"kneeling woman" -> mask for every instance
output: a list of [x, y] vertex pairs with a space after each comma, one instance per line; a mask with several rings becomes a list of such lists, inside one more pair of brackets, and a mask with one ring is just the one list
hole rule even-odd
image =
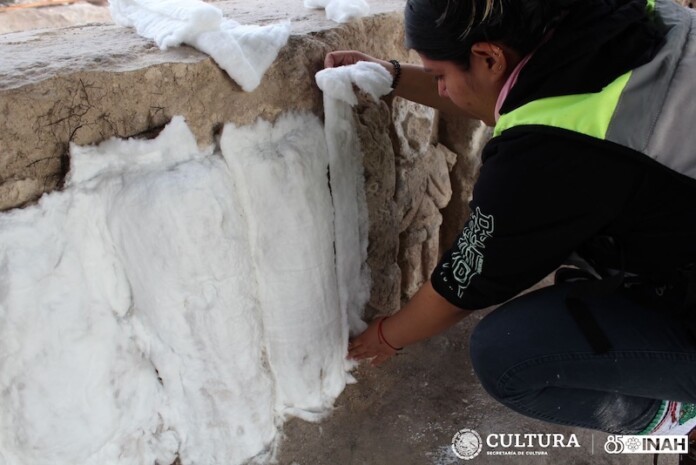
[[[405, 307], [388, 319], [380, 319], [352, 341], [348, 353], [355, 359], [373, 358], [375, 365], [384, 362], [399, 348], [441, 332], [475, 310], [506, 302], [483, 319], [473, 333], [470, 349], [473, 365], [485, 389], [497, 400], [523, 414], [550, 422], [623, 434], [654, 433], [685, 434], [696, 424], [696, 299], [696, 131], [691, 127], [696, 119], [696, 34], [696, 13], [665, 0], [479, 0], [408, 0], [405, 12], [407, 45], [419, 53], [424, 67], [382, 61], [354, 51], [331, 52], [326, 58], [326, 66], [339, 66], [365, 60], [380, 62], [397, 77], [396, 95], [452, 113], [467, 114], [495, 127], [493, 137], [483, 151], [480, 175], [474, 189], [470, 218], [458, 239], [440, 261], [431, 278]], [[512, 298], [561, 266], [572, 255], [577, 266], [558, 271], [555, 285], [518, 297]]]

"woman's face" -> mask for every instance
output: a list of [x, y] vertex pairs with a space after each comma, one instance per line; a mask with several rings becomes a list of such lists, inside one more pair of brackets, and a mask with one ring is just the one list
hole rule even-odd
[[483, 50], [475, 50], [478, 44], [472, 47], [472, 52], [469, 69], [465, 70], [459, 65], [451, 61], [432, 60], [423, 55], [419, 54], [426, 71], [433, 75], [437, 83], [439, 95], [444, 98], [448, 98], [457, 106], [463, 110], [473, 118], [479, 119], [489, 126], [495, 125], [495, 108], [498, 96], [509, 73], [506, 68], [507, 63], [501, 48], [487, 43]]

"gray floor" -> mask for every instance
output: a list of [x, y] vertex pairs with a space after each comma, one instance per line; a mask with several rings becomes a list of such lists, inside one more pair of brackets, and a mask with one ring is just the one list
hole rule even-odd
[[[380, 368], [361, 366], [355, 373], [359, 382], [348, 387], [339, 399], [333, 415], [319, 424], [313, 424], [294, 419], [285, 424], [286, 437], [278, 457], [280, 465], [376, 465], [533, 464], [537, 465], [556, 464], [652, 464], [653, 455], [609, 455], [603, 449], [607, 436], [600, 433], [551, 425], [526, 418], [496, 403], [483, 391], [472, 371], [467, 352], [467, 341], [472, 328], [481, 317], [483, 313], [464, 321], [445, 334], [406, 349], [403, 353]], [[476, 430], [483, 438], [492, 433], [564, 433], [568, 439], [575, 432], [580, 448], [548, 448], [546, 456], [487, 456], [491, 449], [485, 446], [478, 456], [468, 461], [457, 458], [451, 450], [451, 439], [456, 432], [464, 428]], [[661, 455], [659, 465], [676, 465], [677, 456]]]

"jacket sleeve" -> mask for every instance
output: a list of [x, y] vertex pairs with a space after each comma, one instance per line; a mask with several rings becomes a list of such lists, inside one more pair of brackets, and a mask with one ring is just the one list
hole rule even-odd
[[459, 237], [442, 258], [431, 277], [434, 289], [449, 301], [461, 308], [473, 310], [504, 302], [542, 279], [557, 268], [581, 244], [604, 229], [630, 198], [638, 172], [631, 164], [590, 144], [558, 135], [538, 134], [524, 134], [516, 137], [491, 141], [484, 151], [482, 167], [470, 204], [471, 215]]

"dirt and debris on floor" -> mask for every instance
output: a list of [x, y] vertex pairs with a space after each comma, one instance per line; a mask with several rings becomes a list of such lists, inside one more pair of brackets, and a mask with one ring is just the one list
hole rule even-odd
[[[279, 456], [280, 465], [458, 465], [463, 464], [482, 465], [649, 465], [653, 463], [653, 455], [609, 455], [603, 450], [608, 434], [581, 429], [558, 426], [527, 418], [495, 402], [482, 388], [472, 370], [468, 353], [468, 340], [474, 326], [487, 312], [475, 313], [447, 332], [424, 342], [406, 348], [402, 353], [378, 368], [361, 365], [355, 373], [358, 383], [348, 386], [337, 402], [336, 408], [331, 417], [318, 424], [307, 423], [296, 418], [285, 424], [285, 436]], [[493, 450], [484, 444], [481, 453], [475, 458], [465, 461], [455, 456], [451, 447], [452, 438], [460, 429], [473, 429], [485, 440], [487, 434], [542, 433], [576, 435], [580, 447], [537, 449], [549, 455], [521, 456], [488, 455]], [[677, 456], [662, 455], [658, 463], [662, 465], [676, 465]]]

